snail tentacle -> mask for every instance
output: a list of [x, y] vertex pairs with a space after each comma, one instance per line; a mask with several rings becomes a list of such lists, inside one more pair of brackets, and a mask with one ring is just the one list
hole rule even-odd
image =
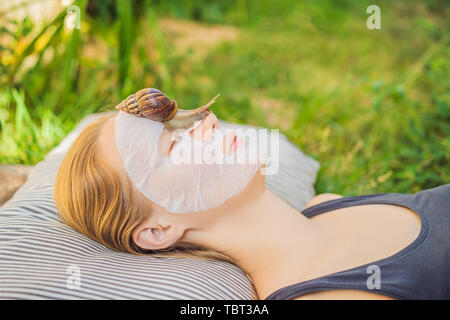
[[169, 98], [159, 90], [152, 88], [145, 88], [129, 96], [116, 106], [116, 109], [120, 110], [138, 117], [144, 117], [156, 121], [161, 122], [170, 130], [181, 129], [188, 129], [192, 127], [196, 121], [199, 121], [206, 117], [209, 112], [209, 108], [220, 94], [217, 95], [206, 104], [197, 108], [190, 110], [179, 109], [176, 101]]

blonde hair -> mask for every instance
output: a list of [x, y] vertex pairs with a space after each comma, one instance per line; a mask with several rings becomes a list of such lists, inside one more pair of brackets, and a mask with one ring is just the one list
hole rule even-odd
[[[98, 138], [103, 125], [111, 116], [104, 116], [83, 130], [63, 159], [57, 174], [54, 192], [55, 203], [60, 216], [65, 223], [79, 232], [113, 250], [123, 252], [140, 255], [147, 254], [157, 257], [186, 258], [223, 261], [239, 266], [232, 258], [220, 252], [179, 244], [163, 250], [145, 250], [136, 245], [132, 238], [133, 230], [151, 214], [151, 208], [142, 194], [134, 191], [130, 180], [123, 184], [118, 172], [110, 165], [98, 150]], [[254, 298], [257, 298], [256, 291], [248, 274], [246, 274], [252, 284]]]

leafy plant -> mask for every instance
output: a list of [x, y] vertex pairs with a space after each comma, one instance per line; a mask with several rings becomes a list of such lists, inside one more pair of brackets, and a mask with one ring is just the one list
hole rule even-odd
[[[449, 8], [445, 0], [409, 1], [376, 1], [382, 11], [382, 30], [367, 30], [366, 25], [366, 8], [372, 1], [332, 0], [303, 1], [195, 0], [81, 0], [75, 2], [82, 14], [80, 31], [65, 28], [66, 10], [62, 11], [44, 25], [37, 24], [30, 19], [12, 20], [0, 12], [0, 163], [36, 163], [69, 132], [78, 121], [87, 114], [101, 110], [108, 110], [136, 89], [147, 87], [159, 88], [184, 106], [197, 106], [220, 92], [221, 96], [212, 110], [224, 120], [278, 128], [303, 150], [322, 164], [316, 185], [316, 192], [333, 192], [349, 195], [378, 192], [412, 192], [450, 182], [450, 83]], [[225, 28], [236, 36], [232, 40], [220, 42], [217, 33], [207, 33]], [[182, 50], [176, 45], [180, 37], [191, 38], [192, 47]], [[168, 30], [163, 26], [175, 19], [185, 30]], [[211, 44], [204, 39], [209, 34]]]

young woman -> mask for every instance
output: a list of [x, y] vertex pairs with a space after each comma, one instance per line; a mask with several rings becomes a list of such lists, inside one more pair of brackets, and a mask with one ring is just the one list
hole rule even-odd
[[[380, 194], [351, 197], [344, 197], [334, 194], [322, 194], [314, 197], [302, 212], [298, 212], [265, 187], [264, 177], [259, 170], [246, 184], [244, 189], [234, 195], [219, 206], [207, 210], [180, 214], [171, 212], [142, 193], [131, 180], [118, 147], [116, 136], [117, 114], [100, 119], [83, 131], [66, 155], [59, 170], [55, 187], [55, 200], [62, 219], [70, 226], [89, 237], [112, 249], [133, 254], [152, 254], [226, 260], [240, 266], [253, 282], [258, 298], [287, 299], [450, 299], [450, 184], [412, 194]], [[210, 111], [198, 126], [189, 133], [207, 140], [218, 127], [217, 119]], [[173, 142], [161, 135], [157, 147], [149, 142], [147, 147], [167, 155], [173, 148]], [[227, 144], [227, 150], [236, 150], [235, 139]], [[167, 180], [172, 184], [183, 176], [174, 176]]]

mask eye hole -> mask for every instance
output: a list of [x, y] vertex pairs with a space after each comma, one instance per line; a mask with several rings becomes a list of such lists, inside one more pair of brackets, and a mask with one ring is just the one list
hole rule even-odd
[[169, 156], [171, 151], [172, 151], [180, 140], [181, 136], [176, 132], [171, 131], [164, 128], [164, 129], [160, 136], [158, 140], [158, 144], [157, 148], [159, 155], [164, 156]]
[[170, 153], [175, 146], [178, 142], [179, 141], [179, 137], [177, 137], [177, 138], [173, 140], [170, 144], [168, 151]]

